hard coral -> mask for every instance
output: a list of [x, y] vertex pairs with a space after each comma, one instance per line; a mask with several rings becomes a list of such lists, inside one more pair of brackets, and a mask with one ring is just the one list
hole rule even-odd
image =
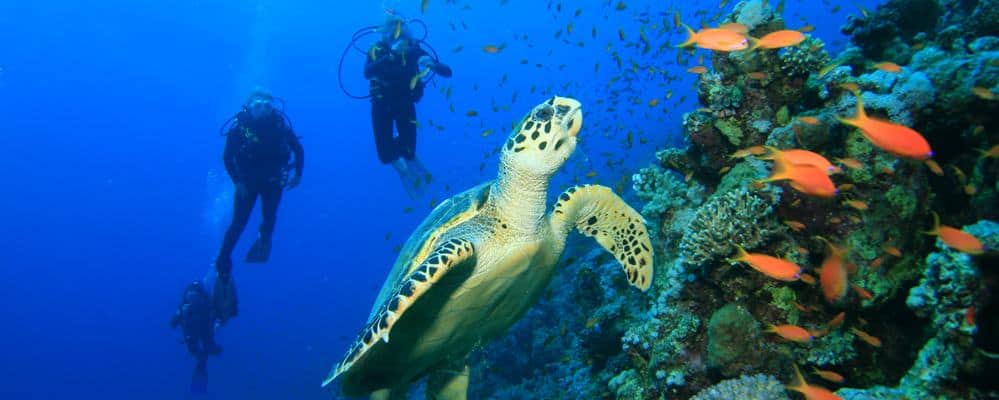
[[775, 377], [764, 375], [745, 375], [738, 378], [726, 380], [703, 390], [690, 399], [693, 400], [729, 400], [733, 399], [748, 400], [777, 400], [788, 399], [784, 386]]
[[679, 245], [679, 250], [685, 264], [690, 268], [706, 266], [722, 257], [733, 254], [735, 250], [734, 245], [739, 245], [745, 248], [752, 248], [762, 243], [772, 235], [779, 231], [780, 227], [773, 216], [773, 207], [778, 197], [771, 192], [751, 192], [744, 187], [712, 197], [706, 204], [699, 208], [687, 229], [687, 233]]

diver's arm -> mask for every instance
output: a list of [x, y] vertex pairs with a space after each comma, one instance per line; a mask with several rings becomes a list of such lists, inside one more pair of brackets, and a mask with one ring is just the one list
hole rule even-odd
[[450, 67], [433, 59], [425, 50], [419, 49], [418, 57], [417, 58], [420, 65], [431, 69], [436, 74], [449, 79], [452, 75], [452, 71]]
[[292, 130], [288, 129], [287, 133], [289, 137], [288, 143], [294, 155], [294, 162], [295, 176], [299, 178], [302, 174], [304, 166], [304, 149], [297, 135]]
[[[378, 50], [373, 50], [373, 52], [368, 54], [375, 54], [376, 59], [369, 56], [367, 57], [364, 69], [364, 77], [369, 80], [377, 75], [381, 75], [393, 57], [393, 54], [391, 50], [386, 51], [383, 47], [377, 47]], [[385, 51], [385, 55], [379, 57], [377, 54]]]
[[236, 162], [236, 155], [238, 151], [240, 136], [238, 124], [230, 129], [226, 136], [226, 142], [223, 154], [224, 165], [227, 172], [233, 182], [238, 182], [241, 180], [238, 172], [238, 168]]

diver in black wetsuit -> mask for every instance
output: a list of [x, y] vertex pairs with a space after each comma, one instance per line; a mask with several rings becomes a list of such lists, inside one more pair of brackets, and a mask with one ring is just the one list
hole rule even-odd
[[[382, 163], [391, 164], [399, 174], [406, 192], [413, 198], [422, 185], [430, 182], [431, 176], [416, 158], [416, 117], [415, 103], [422, 98], [424, 90], [422, 78], [431, 72], [446, 78], [452, 75], [450, 67], [438, 62], [420, 47], [420, 42], [412, 38], [403, 20], [395, 16], [389, 16], [381, 29], [382, 37], [369, 51], [364, 70], [364, 77], [370, 81], [370, 91], [372, 107], [371, 115], [375, 141], [379, 158]], [[393, 135], [393, 124], [398, 134]]]
[[181, 327], [184, 335], [184, 341], [188, 350], [197, 360], [195, 369], [192, 378], [191, 390], [195, 392], [204, 392], [207, 385], [206, 361], [209, 355], [219, 355], [223, 349], [214, 342], [214, 321], [208, 292], [204, 288], [200, 281], [194, 281], [188, 285], [184, 292], [181, 302], [170, 322], [171, 328]]
[[[271, 248], [272, 235], [283, 190], [295, 188], [300, 182], [304, 163], [304, 153], [303, 148], [283, 112], [274, 107], [275, 98], [269, 93], [257, 88], [249, 97], [242, 110], [230, 120], [231, 126], [226, 133], [227, 138], [223, 156], [225, 168], [236, 187], [232, 222], [226, 232], [214, 266], [218, 274], [216, 289], [221, 285], [230, 286], [232, 264], [231, 253], [247, 223], [258, 196], [262, 203], [262, 218], [257, 239], [247, 254], [246, 262], [259, 263], [268, 261]], [[219, 318], [221, 322], [235, 315], [234, 298], [231, 312], [219, 309], [218, 304], [227, 302], [227, 296], [223, 294], [216, 302], [216, 311], [222, 314]], [[294, 175], [289, 178], [289, 169], [294, 169]], [[223, 287], [224, 294], [232, 288]]]

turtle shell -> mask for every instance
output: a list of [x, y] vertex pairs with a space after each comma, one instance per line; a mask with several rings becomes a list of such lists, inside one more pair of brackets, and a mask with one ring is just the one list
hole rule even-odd
[[424, 220], [414, 231], [404, 244], [373, 306], [368, 322], [372, 319], [390, 295], [396, 284], [406, 276], [408, 272], [420, 265], [434, 248], [444, 234], [457, 225], [477, 215], [482, 206], [487, 202], [492, 181], [487, 181], [441, 202]]

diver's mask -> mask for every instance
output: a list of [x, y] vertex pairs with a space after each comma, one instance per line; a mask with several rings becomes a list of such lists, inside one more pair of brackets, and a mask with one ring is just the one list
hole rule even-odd
[[258, 98], [251, 101], [246, 107], [252, 119], [258, 120], [269, 116], [275, 111], [272, 102], [268, 99]]

